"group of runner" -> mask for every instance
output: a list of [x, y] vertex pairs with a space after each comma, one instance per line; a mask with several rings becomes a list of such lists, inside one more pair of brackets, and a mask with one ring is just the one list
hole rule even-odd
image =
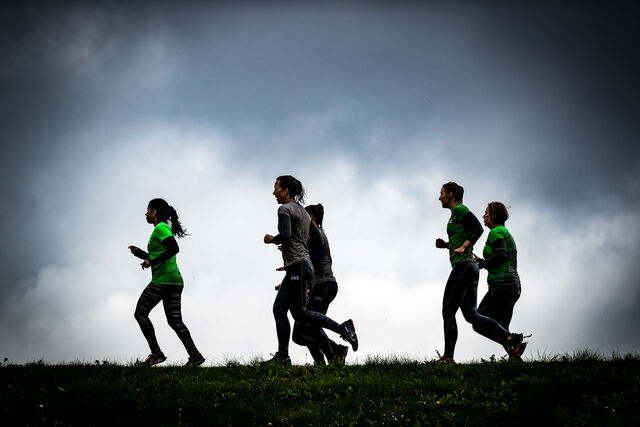
[[[283, 264], [278, 270], [286, 272], [282, 282], [276, 286], [277, 292], [273, 306], [278, 349], [272, 358], [262, 363], [291, 365], [289, 346], [291, 327], [288, 317], [289, 311], [295, 321], [292, 338], [295, 343], [307, 347], [316, 364], [344, 363], [349, 348], [330, 340], [324, 329], [335, 332], [356, 351], [359, 344], [352, 319], [339, 323], [326, 316], [329, 304], [337, 297], [338, 285], [332, 271], [332, 262], [329, 243], [323, 228], [324, 207], [320, 204], [303, 207], [306, 195], [302, 183], [291, 175], [283, 175], [276, 178], [273, 194], [278, 204], [278, 235], [265, 234], [264, 244], [273, 244], [282, 252]], [[476, 332], [502, 345], [510, 358], [519, 360], [526, 347], [523, 334], [508, 332], [513, 308], [520, 295], [520, 282], [517, 270], [517, 250], [513, 238], [504, 225], [508, 217], [507, 208], [500, 202], [490, 202], [483, 217], [484, 223], [490, 230], [481, 258], [473, 255], [473, 247], [484, 230], [472, 212], [462, 204], [464, 189], [453, 181], [442, 185], [439, 199], [443, 207], [452, 210], [447, 226], [448, 242], [436, 238], [436, 247], [449, 249], [452, 270], [446, 285], [442, 305], [444, 325], [445, 349], [439, 360], [446, 363], [452, 363], [458, 334], [455, 316], [459, 308]], [[164, 362], [166, 358], [157, 341], [148, 313], [162, 300], [169, 325], [181, 340], [190, 357], [185, 366], [199, 366], [206, 360], [196, 347], [181, 315], [181, 299], [184, 283], [176, 262], [179, 249], [176, 239], [186, 236], [175, 209], [162, 199], [153, 199], [147, 204], [146, 221], [154, 227], [145, 251], [135, 246], [129, 246], [131, 253], [142, 260], [142, 269], [151, 268], [152, 279], [139, 298], [134, 315], [152, 352], [143, 363], [153, 365]], [[487, 268], [489, 291], [477, 307], [477, 288], [480, 268]]]
[[[454, 182], [448, 182], [442, 186], [439, 199], [443, 207], [452, 211], [447, 227], [448, 242], [440, 238], [435, 241], [436, 248], [448, 249], [452, 270], [445, 286], [442, 308], [445, 342], [444, 353], [439, 357], [442, 362], [450, 363], [454, 361], [454, 354], [458, 333], [455, 315], [460, 308], [466, 321], [472, 324], [475, 331], [503, 346], [510, 358], [519, 360], [526, 347], [522, 333], [510, 333], [509, 328], [514, 306], [520, 295], [521, 288], [519, 276], [517, 272], [517, 251], [514, 239], [504, 225], [508, 217], [507, 208], [501, 202], [490, 202], [483, 217], [484, 223], [490, 230], [483, 252], [484, 259], [474, 255], [473, 247], [483, 232], [482, 227], [474, 214], [462, 203], [464, 191], [463, 187]], [[487, 268], [489, 290], [478, 308], [477, 304], [477, 290], [480, 268]]]

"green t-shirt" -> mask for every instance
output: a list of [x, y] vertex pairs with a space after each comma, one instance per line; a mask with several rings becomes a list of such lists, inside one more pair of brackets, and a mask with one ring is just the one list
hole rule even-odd
[[[183, 285], [183, 280], [177, 265], [176, 256], [174, 256], [169, 259], [157, 265], [151, 267], [152, 273], [152, 282], [157, 284], [176, 285]], [[166, 251], [166, 247], [161, 243], [164, 239], [173, 235], [171, 230], [167, 223], [161, 221], [154, 229], [151, 235], [147, 246], [147, 250], [150, 261], [156, 258]]]
[[452, 265], [456, 263], [463, 262], [474, 261], [473, 250], [473, 245], [469, 246], [461, 256], [454, 256], [454, 250], [461, 246], [468, 238], [470, 234], [469, 230], [464, 225], [462, 222], [462, 218], [469, 210], [465, 205], [459, 204], [452, 210], [450, 219], [447, 225], [447, 232], [449, 240], [449, 247], [450, 261]]
[[502, 225], [499, 225], [492, 229], [489, 233], [483, 252], [484, 259], [486, 259], [492, 255], [493, 251], [491, 246], [497, 239], [504, 239], [507, 253], [506, 259], [497, 267], [488, 271], [488, 282], [492, 282], [496, 281], [500, 282], [513, 281], [519, 279], [517, 271], [517, 250], [515, 242], [509, 231]]

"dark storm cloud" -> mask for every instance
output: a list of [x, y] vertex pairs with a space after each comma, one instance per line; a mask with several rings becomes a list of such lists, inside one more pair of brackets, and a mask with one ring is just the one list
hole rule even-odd
[[640, 343], [640, 331], [637, 327], [640, 323], [640, 288], [637, 283], [640, 276], [640, 268], [630, 265], [628, 271], [621, 272], [620, 277], [611, 282], [603, 283], [602, 286], [611, 286], [613, 282], [620, 281], [624, 283], [622, 292], [616, 292], [618, 288], [614, 287], [602, 304], [591, 312], [586, 323], [588, 329], [592, 331], [591, 336], [600, 339], [599, 344], [603, 347], [624, 353], [633, 351], [638, 352], [637, 348]]
[[[525, 142], [536, 145], [538, 154], [530, 164], [532, 169], [526, 178], [537, 176], [539, 191], [552, 191], [559, 196], [556, 202], [575, 203], [618, 193], [617, 202], [637, 199], [639, 176], [635, 165], [640, 149], [636, 141], [640, 128], [635, 118], [640, 110], [640, 89], [636, 77], [640, 69], [640, 49], [636, 41], [640, 35], [640, 30], [637, 24], [638, 8], [630, 3], [617, 5], [611, 8], [606, 3], [578, 4], [569, 3], [543, 8], [518, 7], [500, 10], [495, 17], [501, 22], [503, 31], [491, 32], [490, 37], [495, 41], [498, 51], [514, 57], [520, 71], [529, 76], [534, 84], [519, 101], [525, 104], [530, 102], [539, 119], [528, 128], [523, 126]], [[517, 162], [526, 167], [528, 162]]]
[[[575, 159], [579, 166], [590, 167], [592, 158], [598, 158], [605, 134], [610, 144], [631, 148], [629, 120], [637, 109], [637, 89], [634, 79], [638, 66], [634, 14], [625, 9], [583, 5], [576, 11], [573, 5], [505, 7], [500, 3], [474, 7], [406, 4], [394, 7], [328, 4], [317, 6], [282, 3], [268, 6], [191, 3], [189, 7], [169, 3], [133, 9], [114, 2], [110, 7], [90, 7], [21, 12], [7, 42], [10, 61], [17, 64], [11, 86], [29, 86], [13, 116], [24, 123], [24, 116], [55, 113], [50, 127], [97, 116], [125, 117], [146, 115], [214, 122], [237, 132], [247, 126], [274, 133], [291, 114], [313, 114], [339, 103], [357, 112], [336, 124], [337, 144], [348, 145], [358, 152], [368, 143], [366, 137], [346, 130], [363, 126], [391, 128], [397, 146], [421, 129], [453, 125], [472, 130], [479, 121], [523, 120], [518, 125], [531, 125], [519, 144], [535, 143], [546, 157], [553, 148], [561, 164]], [[169, 65], [176, 68], [169, 85], [156, 90], [117, 81], [153, 45], [167, 53]], [[466, 147], [481, 151], [469, 140], [460, 142]], [[393, 151], [390, 146], [373, 147]], [[64, 101], [65, 108], [53, 108]], [[34, 56], [43, 58], [32, 64]]]
[[[281, 3], [274, 5], [189, 3], [189, 7], [168, 2], [135, 8], [113, 1], [102, 6], [75, 4], [62, 8], [32, 3], [3, 12], [2, 115], [6, 156], [4, 190], [13, 195], [11, 206], [23, 206], [25, 196], [7, 182], [26, 182], [32, 168], [45, 162], [64, 140], [67, 133], [81, 126], [123, 127], [148, 117], [213, 123], [238, 135], [251, 150], [242, 150], [241, 156], [259, 159], [269, 152], [286, 148], [278, 141], [278, 132], [293, 115], [296, 119], [341, 106], [346, 113], [333, 119], [325, 132], [297, 142], [301, 148], [338, 148], [375, 170], [397, 162], [411, 162], [419, 151], [430, 150], [435, 158], [455, 150], [470, 153], [462, 158], [463, 166], [471, 167], [491, 161], [501, 163], [532, 197], [548, 198], [549, 189], [576, 202], [585, 201], [615, 185], [624, 195], [637, 196], [638, 176], [633, 163], [637, 156], [638, 83], [637, 11], [629, 5], [579, 4], [505, 6], [502, 2], [473, 6], [408, 3], [393, 7], [330, 3], [320, 6]], [[173, 68], [166, 84], [156, 87], [143, 84], [166, 67]], [[411, 139], [415, 134], [446, 141], [440, 148], [431, 141]], [[500, 136], [492, 130], [502, 125], [516, 130]], [[373, 129], [381, 134], [378, 144], [365, 129]], [[161, 58], [153, 64], [154, 49]]]

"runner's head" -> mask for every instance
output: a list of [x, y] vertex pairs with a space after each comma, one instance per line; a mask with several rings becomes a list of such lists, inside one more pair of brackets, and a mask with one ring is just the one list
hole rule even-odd
[[488, 204], [483, 217], [485, 225], [490, 228], [500, 225], [504, 225], [509, 216], [507, 208], [504, 204], [500, 202], [495, 201]]
[[306, 210], [312, 218], [316, 224], [321, 228], [324, 214], [324, 209], [322, 204], [318, 204], [316, 205], [309, 205], [305, 207]]
[[286, 175], [277, 177], [274, 186], [274, 191], [273, 193], [279, 204], [283, 204], [293, 200], [301, 204], [303, 203], [306, 196], [304, 189], [300, 181], [294, 177], [289, 175]]
[[148, 222], [153, 223], [153, 218], [157, 219], [157, 222], [165, 222], [170, 223], [173, 235], [179, 238], [186, 236], [187, 234], [179, 220], [177, 213], [173, 207], [167, 203], [164, 199], [157, 198], [150, 201], [148, 205], [147, 220]]
[[441, 202], [443, 208], [448, 208], [452, 209], [457, 204], [462, 203], [464, 191], [463, 187], [454, 182], [450, 182], [443, 184], [441, 190], [439, 199]]

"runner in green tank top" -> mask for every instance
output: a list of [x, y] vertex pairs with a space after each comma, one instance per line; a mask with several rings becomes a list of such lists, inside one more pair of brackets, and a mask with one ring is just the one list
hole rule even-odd
[[[483, 258], [475, 257], [479, 264], [479, 268], [485, 268], [488, 272], [488, 290], [478, 308], [478, 312], [494, 319], [505, 329], [509, 329], [514, 306], [520, 297], [521, 291], [520, 279], [517, 270], [517, 247], [511, 234], [504, 225], [509, 216], [506, 206], [500, 202], [490, 202], [487, 207], [483, 217], [484, 223], [490, 230], [483, 252]], [[474, 331], [484, 335], [480, 327], [474, 325]], [[523, 342], [521, 346], [525, 349], [527, 343]]]
[[166, 357], [159, 347], [153, 326], [148, 316], [151, 310], [162, 300], [166, 317], [169, 324], [181, 340], [189, 355], [189, 360], [185, 366], [200, 366], [205, 360], [196, 347], [186, 326], [182, 321], [181, 308], [181, 296], [184, 286], [183, 280], [177, 265], [176, 258], [179, 248], [174, 236], [183, 238], [186, 234], [179, 220], [175, 209], [162, 199], [154, 199], [149, 202], [146, 215], [147, 222], [155, 226], [148, 243], [146, 252], [135, 246], [129, 246], [130, 251], [137, 257], [144, 260], [141, 264], [143, 269], [151, 267], [152, 273], [152, 279], [139, 298], [134, 315], [149, 345], [151, 353], [145, 361], [146, 364], [153, 365], [164, 362]]

